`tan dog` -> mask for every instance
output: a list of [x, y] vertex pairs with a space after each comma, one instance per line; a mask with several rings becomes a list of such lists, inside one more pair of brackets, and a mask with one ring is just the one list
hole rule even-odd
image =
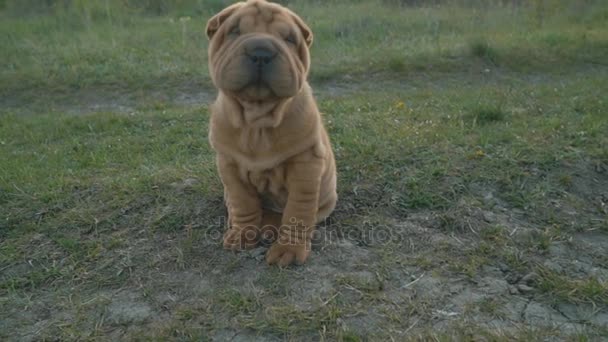
[[295, 14], [282, 6], [261, 0], [250, 0], [227, 7], [208, 21], [206, 32], [210, 41], [208, 53], [210, 76], [220, 93], [211, 108], [210, 141], [217, 154], [217, 166], [224, 188], [225, 201], [228, 209], [228, 229], [224, 236], [224, 247], [235, 250], [255, 247], [261, 239], [275, 240], [266, 256], [267, 263], [285, 266], [295, 262], [304, 263], [310, 252], [310, 240], [316, 224], [326, 218], [333, 210], [337, 201], [335, 162], [329, 139], [307, 80], [310, 63], [309, 48], [314, 37], [307, 25]]

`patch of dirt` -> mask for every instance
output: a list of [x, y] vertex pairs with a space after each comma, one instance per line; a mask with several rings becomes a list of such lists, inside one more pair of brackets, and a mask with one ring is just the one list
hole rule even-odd
[[[59, 112], [78, 115], [101, 112], [131, 113], [140, 109], [160, 109], [173, 106], [206, 106], [214, 100], [217, 92], [213, 87], [209, 80], [191, 80], [177, 84], [165, 85], [160, 82], [158, 86], [147, 86], [143, 88], [127, 88], [120, 86], [101, 86], [79, 89], [62, 89], [51, 91], [40, 89], [13, 94], [4, 94], [0, 100], [3, 110], [29, 114], [38, 114], [42, 112]], [[400, 74], [380, 72], [368, 74], [340, 75], [329, 81], [311, 81], [315, 95], [322, 100], [346, 96], [375, 89], [379, 83], [387, 89], [409, 91], [420, 89], [430, 89], [437, 91], [453, 86], [488, 85], [499, 84], [505, 81], [526, 84], [534, 83], [539, 84], [554, 82], [562, 77], [558, 74], [534, 73], [523, 74], [496, 67], [489, 67], [481, 64], [470, 66], [461, 72], [441, 73], [427, 73], [415, 72]], [[580, 74], [593, 74], [606, 69], [602, 66], [589, 65], [573, 72]]]
[[106, 86], [102, 86], [71, 90], [57, 90], [53, 91], [41, 90], [29, 92], [4, 96], [0, 100], [3, 110], [27, 114], [36, 114], [52, 112], [65, 113], [71, 115], [82, 115], [99, 112], [132, 113], [141, 109], [162, 109], [173, 106], [198, 106], [205, 105], [211, 102], [217, 92], [208, 84], [197, 82], [183, 82], [185, 83], [170, 87], [162, 85], [157, 87], [140, 89]]
[[[592, 331], [606, 324], [608, 306], [585, 303], [555, 303], [537, 287], [534, 275], [527, 276], [493, 255], [478, 265], [471, 274], [463, 271], [458, 266], [470, 262], [471, 251], [480, 246], [480, 237], [469, 231], [446, 232], [440, 228], [434, 212], [419, 212], [402, 221], [389, 221], [386, 229], [401, 238], [361, 246], [356, 239], [336, 235], [339, 222], [320, 227], [316, 245], [308, 264], [283, 270], [265, 265], [263, 258], [266, 247], [236, 254], [222, 250], [219, 239], [181, 230], [171, 234], [157, 233], [143, 240], [135, 236], [125, 238], [123, 247], [111, 252], [114, 262], [127, 266], [113, 267], [114, 271], [125, 272], [106, 286], [95, 281], [73, 282], [59, 281], [55, 286], [36, 288], [23, 292], [2, 292], [3, 330], [12, 332], [4, 338], [19, 340], [36, 340], [51, 336], [76, 337], [112, 336], [119, 339], [147, 336], [206, 336], [214, 340], [247, 340], [276, 341], [291, 335], [304, 340], [317, 336], [324, 328], [331, 337], [342, 334], [391, 337], [398, 340], [434, 331], [448, 334], [460, 325], [472, 325], [513, 337], [523, 329], [547, 329], [560, 336]], [[608, 242], [605, 233], [576, 233], [568, 243], [552, 243], [543, 259], [558, 264], [563, 272], [573, 272], [582, 276], [593, 275], [605, 280], [608, 270], [595, 257], [607, 252]], [[531, 263], [539, 257], [535, 252], [522, 257]], [[92, 273], [98, 265], [80, 265]], [[508, 217], [497, 215], [497, 219], [507, 226]]]
[[112, 297], [110, 303], [107, 307], [107, 318], [109, 322], [116, 325], [127, 324], [136, 324], [141, 323], [151, 317], [154, 313], [151, 307], [136, 293], [126, 291], [124, 292], [119, 292]]

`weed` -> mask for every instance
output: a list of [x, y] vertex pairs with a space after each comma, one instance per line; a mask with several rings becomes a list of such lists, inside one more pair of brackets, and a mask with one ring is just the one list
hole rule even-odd
[[250, 313], [256, 310], [259, 306], [254, 297], [240, 292], [232, 289], [229, 289], [224, 291], [218, 296], [218, 300], [233, 314], [245, 313]]
[[589, 303], [602, 306], [608, 304], [608, 283], [594, 277], [590, 277], [586, 279], [572, 279], [543, 267], [538, 267], [537, 272], [540, 276], [537, 287], [543, 292], [550, 296], [550, 299], [554, 301], [564, 301], [572, 303]]
[[470, 43], [470, 48], [472, 56], [476, 57], [493, 64], [496, 65], [498, 64], [498, 54], [494, 48], [486, 41], [482, 40], [477, 40]]
[[473, 122], [473, 125], [477, 124], [482, 125], [504, 121], [508, 115], [505, 111], [501, 106], [494, 104], [479, 104], [479, 105], [469, 110], [469, 112], [463, 117], [466, 119]]

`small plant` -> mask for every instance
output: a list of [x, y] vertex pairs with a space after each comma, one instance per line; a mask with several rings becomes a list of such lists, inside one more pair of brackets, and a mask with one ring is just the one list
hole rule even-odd
[[487, 124], [504, 121], [506, 118], [507, 114], [500, 104], [479, 104], [471, 109], [469, 113], [465, 114], [465, 119], [471, 120], [476, 124], [482, 125]]
[[397, 72], [401, 72], [405, 70], [406, 64], [402, 56], [395, 56], [391, 58], [390, 58], [388, 62], [388, 66], [391, 71]]
[[548, 294], [554, 301], [564, 301], [572, 303], [590, 303], [596, 305], [604, 305], [608, 304], [608, 283], [593, 277], [582, 279], [570, 279], [563, 275], [543, 267], [539, 267], [537, 271], [540, 277], [538, 284], [538, 288], [543, 292]]
[[246, 313], [255, 311], [258, 305], [254, 297], [244, 294], [238, 291], [233, 289], [229, 289], [220, 294], [219, 300], [229, 311], [235, 313], [240, 313], [244, 312]]
[[470, 49], [472, 56], [479, 58], [487, 62], [497, 65], [498, 63], [498, 56], [497, 52], [487, 41], [483, 40], [477, 40], [470, 43]]
[[503, 315], [500, 310], [501, 306], [501, 304], [499, 300], [495, 298], [485, 298], [478, 303], [478, 307], [479, 311], [485, 314], [487, 314], [494, 317], [500, 317]]
[[572, 176], [568, 174], [564, 174], [559, 177], [559, 180], [558, 180], [561, 185], [565, 187], [569, 187], [572, 185], [573, 181]]

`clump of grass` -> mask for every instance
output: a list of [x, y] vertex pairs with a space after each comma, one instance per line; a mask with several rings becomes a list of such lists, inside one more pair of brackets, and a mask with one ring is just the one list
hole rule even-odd
[[259, 307], [259, 303], [257, 301], [253, 296], [245, 294], [235, 290], [226, 290], [219, 295], [219, 300], [224, 306], [228, 310], [234, 314], [245, 313], [249, 313], [255, 311]]
[[338, 329], [338, 321], [342, 316], [342, 310], [334, 304], [329, 304], [313, 310], [302, 311], [292, 306], [272, 306], [265, 309], [263, 315], [255, 317], [244, 317], [241, 321], [242, 325], [255, 331], [288, 336], [316, 333], [323, 331], [334, 332]]
[[544, 267], [539, 267], [537, 271], [539, 278], [537, 286], [539, 290], [545, 293], [551, 298], [556, 301], [564, 301], [572, 303], [590, 303], [596, 305], [608, 305], [608, 282], [602, 281], [594, 277], [583, 279], [572, 279]]
[[364, 293], [371, 294], [376, 293], [383, 290], [383, 283], [375, 279], [366, 279], [358, 277], [347, 276], [340, 276], [337, 280], [337, 284], [345, 286], [349, 288], [353, 288]]
[[470, 43], [470, 52], [472, 56], [479, 58], [485, 61], [493, 64], [498, 65], [498, 54], [495, 48], [490, 45], [487, 41], [483, 40], [475, 40]]
[[464, 116], [467, 121], [471, 121], [475, 124], [483, 125], [488, 124], [504, 121], [507, 117], [507, 113], [504, 109], [500, 104], [492, 103], [488, 103], [486, 104], [479, 104], [474, 107]]
[[61, 277], [61, 271], [54, 267], [47, 270], [40, 270], [32, 271], [24, 275], [10, 278], [0, 281], [0, 291], [32, 290], [42, 286], [45, 286], [50, 283], [55, 279]]
[[515, 248], [511, 248], [502, 252], [501, 260], [503, 260], [510, 268], [514, 270], [522, 273], [526, 271], [528, 266], [528, 261], [524, 257], [523, 252], [522, 252]]
[[342, 341], [347, 342], [357, 342], [364, 341], [359, 336], [352, 332], [347, 331], [347, 332], [342, 333], [342, 334], [340, 337]]
[[496, 298], [486, 298], [482, 300], [477, 304], [479, 311], [490, 316], [495, 317], [503, 317], [504, 315], [501, 311], [502, 303]]
[[405, 70], [406, 66], [406, 64], [404, 60], [405, 59], [400, 56], [394, 56], [388, 60], [388, 67], [390, 71], [397, 72], [401, 72]]
[[562, 174], [564, 175], [560, 175], [558, 181], [561, 185], [567, 188], [571, 186], [572, 186], [573, 182], [572, 176], [568, 174]]
[[495, 226], [490, 226], [480, 230], [479, 233], [480, 237], [487, 242], [502, 246], [506, 244], [507, 240], [507, 236], [503, 227], [499, 225], [493, 225]]
[[480, 268], [488, 263], [488, 259], [483, 255], [483, 251], [482, 252], [475, 250], [470, 252], [465, 258], [461, 260], [455, 259], [448, 262], [449, 268], [453, 272], [464, 275], [472, 279], [478, 274]]

